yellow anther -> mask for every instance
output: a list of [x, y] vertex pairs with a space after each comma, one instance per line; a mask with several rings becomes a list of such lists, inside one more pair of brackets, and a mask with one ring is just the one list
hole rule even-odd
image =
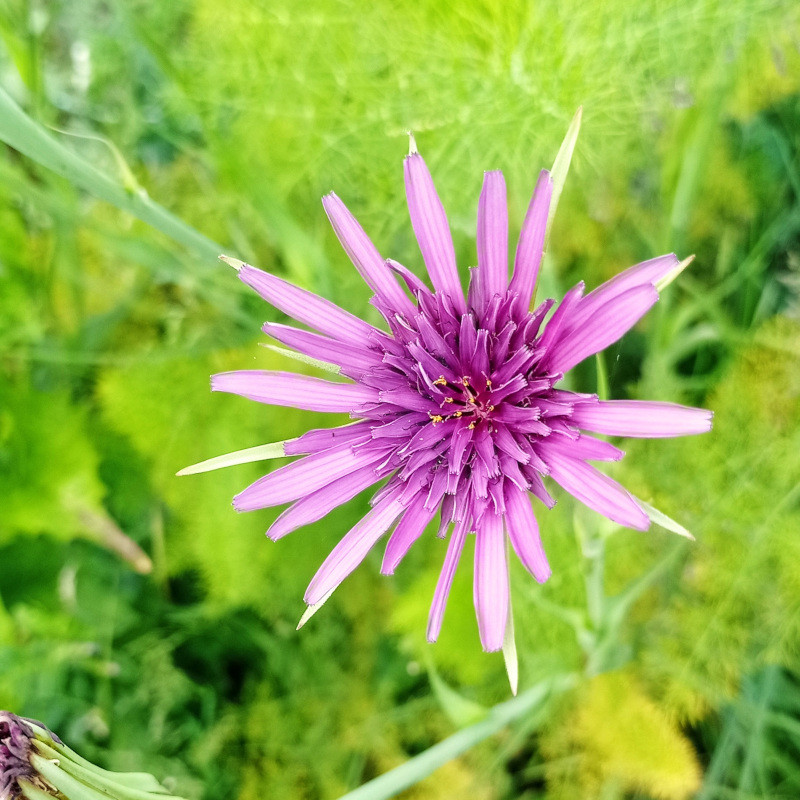
[[447, 396], [449, 397], [445, 397], [444, 402], [449, 403], [453, 403], [454, 401], [453, 397]]
[[453, 414], [454, 417], [459, 418], [462, 416], [462, 412], [460, 411], [458, 411]]
[[461, 381], [464, 386], [469, 386], [470, 382], [470, 378], [468, 376], [464, 376]]
[[492, 383], [490, 379], [487, 379], [486, 382], [486, 387], [487, 389], [491, 389], [492, 385]]
[[488, 411], [490, 411], [490, 412], [495, 410], [495, 406], [493, 405], [489, 405], [488, 407]]
[[469, 429], [471, 430], [475, 428], [475, 423], [474, 421], [469, 423], [468, 428]]
[[435, 424], [443, 421], [443, 417], [440, 415], [431, 415], [430, 418], [432, 423]]
[[435, 380], [433, 381], [433, 385], [446, 386], [447, 382], [444, 376], [440, 376]]

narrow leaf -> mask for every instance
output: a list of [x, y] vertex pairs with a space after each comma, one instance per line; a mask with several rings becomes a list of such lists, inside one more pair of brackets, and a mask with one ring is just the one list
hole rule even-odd
[[428, 676], [435, 695], [443, 711], [454, 725], [461, 727], [478, 722], [487, 716], [488, 708], [465, 697], [447, 684], [441, 677], [429, 657], [427, 666]]
[[222, 247], [147, 197], [145, 193], [128, 191], [125, 187], [112, 180], [87, 161], [62, 145], [19, 107], [4, 89], [0, 88], [0, 140], [34, 161], [60, 175], [92, 195], [132, 214], [204, 258], [216, 258]]

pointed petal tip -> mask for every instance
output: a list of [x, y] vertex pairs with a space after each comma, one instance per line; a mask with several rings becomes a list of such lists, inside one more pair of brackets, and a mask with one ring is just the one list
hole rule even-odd
[[552, 575], [552, 571], [548, 563], [541, 569], [537, 569], [537, 571], [533, 573], [533, 575], [538, 584], [542, 584], [546, 583]]
[[[657, 291], [661, 292], [671, 284], [675, 279], [679, 277], [684, 270], [694, 261], [696, 255], [692, 254], [680, 262], [672, 269], [655, 282], [654, 285]], [[677, 262], [677, 256], [673, 255]]]
[[227, 264], [236, 270], [236, 272], [240, 272], [242, 268], [250, 266], [247, 263], [233, 257], [222, 254], [218, 256], [219, 260]]
[[410, 129], [407, 133], [409, 140], [409, 156], [416, 154], [418, 154], [418, 150], [415, 138], [413, 133]]

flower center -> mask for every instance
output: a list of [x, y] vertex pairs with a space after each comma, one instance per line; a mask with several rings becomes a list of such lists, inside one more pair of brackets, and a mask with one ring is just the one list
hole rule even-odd
[[478, 381], [474, 381], [470, 376], [463, 376], [459, 381], [451, 382], [441, 376], [433, 382], [435, 386], [441, 387], [443, 396], [440, 404], [443, 414], [430, 414], [433, 424], [452, 418], [471, 417], [469, 427], [473, 429], [477, 421], [487, 419], [495, 409], [495, 405], [490, 402], [491, 381], [486, 379], [483, 385]]

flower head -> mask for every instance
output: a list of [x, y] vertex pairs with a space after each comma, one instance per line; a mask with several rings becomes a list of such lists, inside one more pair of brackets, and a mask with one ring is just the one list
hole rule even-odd
[[8, 712], [0, 711], [0, 800], [11, 800], [20, 796], [21, 792], [18, 781], [23, 778], [33, 782], [36, 776], [29, 760], [33, 730], [25, 720]]
[[296, 439], [211, 460], [184, 473], [281, 454], [300, 458], [266, 475], [236, 496], [234, 506], [242, 512], [290, 503], [267, 532], [273, 540], [318, 519], [363, 491], [380, 484], [371, 501], [371, 510], [340, 540], [311, 581], [304, 598], [312, 610], [324, 601], [390, 529], [381, 572], [391, 574], [414, 542], [438, 514], [440, 537], [450, 537], [429, 617], [428, 640], [438, 637], [451, 584], [467, 535], [475, 534], [474, 596], [481, 641], [486, 651], [501, 649], [510, 613], [506, 540], [535, 579], [543, 583], [550, 574], [530, 496], [550, 508], [556, 503], [545, 483], [551, 480], [589, 507], [621, 525], [643, 530], [651, 523], [642, 505], [617, 483], [588, 462], [619, 460], [624, 452], [590, 433], [640, 437], [674, 436], [709, 431], [711, 412], [666, 403], [605, 400], [559, 388], [562, 378], [574, 366], [620, 339], [658, 300], [658, 285], [682, 267], [675, 255], [665, 255], [634, 266], [587, 295], [580, 282], [557, 304], [548, 299], [531, 311], [554, 187], [549, 172], [542, 170], [523, 224], [509, 280], [506, 187], [500, 171], [486, 172], [478, 206], [477, 265], [471, 272], [467, 295], [462, 290], [448, 221], [423, 158], [414, 150], [403, 163], [410, 216], [432, 287], [399, 263], [384, 259], [336, 194], [323, 197], [324, 208], [345, 251], [374, 293], [372, 302], [386, 322], [386, 330], [371, 325], [324, 299], [239, 261], [239, 277], [275, 307], [314, 331], [268, 322], [263, 331], [302, 356], [329, 365], [347, 380], [334, 381], [283, 372], [239, 371], [214, 375], [211, 388], [262, 402], [317, 411], [348, 413], [355, 421], [343, 427], [310, 431]]
[[82, 800], [88, 797], [102, 797], [111, 800], [128, 800], [134, 796], [141, 800], [183, 800], [169, 794], [151, 775], [144, 773], [116, 773], [97, 767], [74, 752], [40, 722], [20, 717], [10, 712], [0, 710], [0, 800], [16, 800], [23, 797], [27, 800], [42, 800], [48, 796], [62, 800]]

